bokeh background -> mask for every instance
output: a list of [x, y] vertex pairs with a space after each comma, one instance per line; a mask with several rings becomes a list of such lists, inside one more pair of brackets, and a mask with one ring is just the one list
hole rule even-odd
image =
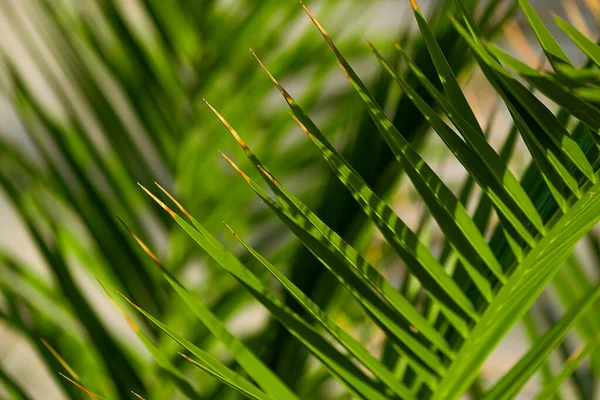
[[[124, 319], [93, 278], [95, 274], [113, 269], [126, 269], [131, 260], [120, 255], [109, 225], [95, 231], [88, 224], [118, 215], [145, 233], [156, 251], [199, 296], [214, 304], [235, 292], [230, 278], [219, 274], [180, 231], [174, 228], [137, 188], [136, 181], [149, 185], [155, 180], [177, 195], [181, 202], [231, 249], [235, 243], [225, 232], [220, 221], [230, 222], [250, 242], [277, 262], [305, 258], [294, 238], [256, 200], [218, 155], [218, 148], [242, 161], [242, 152], [202, 102], [204, 96], [224, 115], [287, 186], [310, 206], [323, 213], [341, 207], [339, 219], [351, 235], [352, 215], [346, 215], [331, 188], [329, 170], [287, 114], [286, 106], [247, 50], [252, 47], [289, 91], [305, 104], [337, 147], [352, 150], [366, 116], [331, 54], [294, 0], [196, 0], [177, 8], [174, 0], [0, 0], [0, 173], [26, 193], [25, 205], [45, 209], [43, 233], [59, 232], [59, 240], [42, 239], [60, 248], [70, 271], [95, 312], [129, 352], [148, 358]], [[416, 26], [407, 0], [315, 1], [307, 2], [363, 78], [375, 86], [380, 81], [380, 67], [363, 40], [373, 41], [386, 55], [393, 55], [392, 40], [411, 42]], [[64, 399], [68, 395], [56, 381], [56, 371], [49, 370], [31, 340], [0, 318], [0, 365], [13, 379], [24, 384], [33, 399]], [[0, 190], [0, 253], [17, 261], [34, 276], [56, 289], [57, 281], [14, 205]], [[490, 142], [497, 148], [510, 128], [510, 118], [479, 71], [466, 67], [460, 77], [469, 100], [483, 126], [490, 125]], [[563, 16], [594, 41], [600, 33], [597, 1], [541, 0], [531, 1], [551, 29], [553, 13]], [[526, 350], [529, 342], [524, 325], [516, 326], [485, 364], [481, 374], [488, 384], [505, 372]], [[380, 168], [381, 180], [387, 184], [387, 196], [395, 211], [414, 228], [419, 227], [424, 209], [410, 184], [393, 178], [393, 172]], [[521, 15], [515, 15], [493, 39], [530, 65], [537, 65], [540, 52]], [[230, 329], [241, 337], [252, 341], [271, 327], [265, 311], [247, 297], [227, 318]], [[423, 130], [421, 152], [433, 168], [457, 191], [465, 178], [464, 169], [446, 153], [443, 144]], [[369, 260], [384, 266], [392, 282], [404, 268], [372, 228], [367, 236], [354, 238]], [[590, 279], [597, 279], [598, 270], [594, 251], [585, 240], [577, 250], [578, 259], [588, 270]], [[548, 323], [561, 311], [548, 306], [556, 295], [551, 286], [535, 307]], [[0, 264], [1, 281], [27, 297], [27, 289]], [[522, 172], [530, 158], [522, 145], [510, 168]], [[9, 152], [37, 172], [34, 180], [9, 161]], [[355, 313], [351, 304], [338, 313], [338, 320], [351, 326]], [[419, 2], [430, 16], [443, 6], [443, 0]], [[359, 325], [355, 333], [376, 347], [380, 340]], [[89, 193], [69, 163], [73, 162], [94, 186]], [[392, 87], [384, 98], [391, 114], [399, 92]], [[539, 376], [526, 387], [520, 398], [529, 399], [539, 386]], [[431, 229], [432, 247], [441, 249], [441, 235], [434, 225]], [[583, 55], [568, 46], [564, 48], [576, 63], [583, 62]], [[60, 318], [77, 335], [82, 330], [66, 315]], [[64, 139], [65, 151], [47, 139], [55, 133]], [[51, 168], [57, 168], [66, 179], [63, 188], [52, 175]], [[108, 214], [96, 213], [98, 203], [85, 196], [96, 194]], [[54, 307], [41, 298], [31, 300], [33, 307]], [[509, 8], [509, 2], [500, 2], [496, 20]], [[214, 353], [226, 358], [224, 351], [213, 342]], [[376, 149], [370, 162], [378, 169]], [[0, 306], [8, 305], [0, 289]], [[348, 300], [340, 295], [332, 303]], [[552, 29], [560, 41], [562, 32]], [[6, 396], [0, 383], [0, 397]]]

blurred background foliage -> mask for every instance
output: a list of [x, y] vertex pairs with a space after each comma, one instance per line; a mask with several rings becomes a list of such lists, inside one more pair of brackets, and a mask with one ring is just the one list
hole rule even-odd
[[[221, 221], [235, 222], [236, 231], [283, 270], [293, 282], [371, 350], [381, 349], [383, 338], [375, 335], [355, 301], [281, 223], [269, 212], [218, 155], [219, 148], [240, 161], [244, 155], [203, 102], [204, 97], [235, 126], [282, 181], [330, 227], [358, 249], [398, 287], [402, 282], [405, 268], [305, 138], [247, 49], [252, 47], [373, 189], [416, 231], [428, 233], [434, 254], [444, 249], [443, 236], [427, 214], [362, 105], [337, 68], [336, 61], [295, 0], [0, 0], [0, 219], [0, 393], [18, 398], [81, 398], [88, 395], [56, 373], [66, 368], [109, 398], [129, 398], [132, 390], [157, 399], [178, 398], [177, 388], [157, 366], [103, 290], [102, 284], [114, 298], [116, 289], [182, 335], [238, 371], [239, 367], [166, 283], [156, 267], [118, 222], [117, 214], [154, 250], [172, 273], [303, 398], [337, 398], [342, 392], [302, 346], [261, 308], [256, 301], [206, 255], [134, 184], [160, 183], [229, 248], [235, 248]], [[375, 44], [391, 61], [400, 58], [390, 42], [399, 41], [431, 80], [440, 83], [416, 28], [408, 1], [315, 0], [308, 2], [397, 127], [458, 195], [465, 174], [437, 138], [428, 135], [429, 125], [369, 53], [364, 37]], [[440, 44], [496, 149], [509, 133], [508, 115], [479, 71], [473, 71], [473, 57], [446, 17], [454, 12], [453, 1], [421, 4]], [[532, 343], [597, 277], [600, 260], [600, 240], [592, 231], [521, 325]], [[542, 50], [521, 30], [513, 1], [470, 1], [484, 34], [533, 66]], [[155, 327], [136, 319], [161, 351], [193, 381], [202, 398], [231, 399], [239, 396], [178, 356], [179, 346]], [[553, 9], [591, 38], [597, 37], [599, 11], [595, 0], [581, 1], [532, 2], [545, 18]], [[528, 346], [524, 336], [514, 332], [485, 366], [480, 384], [485, 385], [505, 371]], [[585, 364], [574, 374], [569, 389], [588, 395], [595, 380]], [[521, 142], [509, 166], [522, 173], [528, 164], [529, 156]], [[430, 104], [437, 106], [411, 73], [400, 67], [407, 79]], [[569, 336], [554, 356], [565, 359], [577, 341]], [[239, 251], [239, 258], [260, 276], [247, 253]], [[290, 297], [285, 299], [296, 313], [304, 312]]]

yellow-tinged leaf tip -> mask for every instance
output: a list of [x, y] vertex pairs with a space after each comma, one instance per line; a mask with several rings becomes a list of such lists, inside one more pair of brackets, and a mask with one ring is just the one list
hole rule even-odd
[[267, 68], [264, 64], [254, 52], [252, 49], [250, 49], [251, 53], [256, 60], [267, 75], [280, 92], [288, 104], [293, 104], [291, 103], [295, 101], [294, 100], [286, 89], [282, 87], [279, 83]]
[[219, 150], [219, 152], [224, 159], [240, 174], [247, 183], [250, 183], [250, 179], [247, 174], [238, 167], [226, 154]]
[[224, 221], [223, 222], [232, 235], [238, 240], [240, 240], [240, 239], [236, 232]]
[[136, 397], [142, 400], [145, 400], [142, 396], [133, 391], [130, 392]]
[[128, 298], [123, 294], [121, 292], [117, 291], [118, 294], [122, 297], [132, 306], [137, 310], [139, 311], [142, 309], [134, 303]]
[[299, 126], [307, 135], [311, 140], [313, 140], [313, 136], [302, 122], [294, 115], [290, 113], [290, 114], [295, 121]]
[[53, 356], [61, 365], [74, 379], [78, 380], [80, 379], [78, 375], [66, 362], [58, 353], [45, 339], [41, 338], [40, 339], [43, 344], [50, 352]]
[[323, 27], [309, 9], [302, 2], [301, 4], [305, 11], [314, 24], [320, 32], [335, 55], [338, 61], [338, 64], [340, 68], [344, 73], [349, 81], [352, 82], [354, 81], [350, 74], [350, 67], [338, 49], [335, 45], [333, 41]]
[[330, 47], [334, 52], [340, 63], [344, 60], [341, 54], [326, 31], [313, 14], [308, 7], [301, 2], [301, 4], [306, 13], [320, 32], [327, 42]]
[[393, 47], [401, 51], [403, 51], [403, 49], [398, 42], [394, 40], [393, 42], [392, 40], [392, 43]]
[[59, 372], [59, 375], [89, 395], [91, 399], [98, 399], [98, 395], [97, 395], [93, 392], [80, 383], [75, 380], [74, 380]]
[[307, 14], [313, 22], [317, 27], [322, 34], [327, 35], [326, 31], [324, 29], [317, 20], [313, 13], [310, 10], [301, 0], [300, 3], [303, 8]]
[[264, 176], [271, 181], [274, 185], [278, 186], [278, 183], [276, 179], [261, 166], [259, 164], [257, 167]]
[[410, 0], [411, 7], [412, 7], [414, 11], [418, 11], [419, 9], [418, 5], [416, 1], [417, 0]]
[[139, 186], [160, 206], [166, 211], [168, 212], [171, 217], [175, 219], [176, 218], [176, 214], [167, 206], [151, 192], [141, 184], [138, 181], [138, 186]]
[[180, 352], [178, 352], [179, 355], [185, 359], [191, 362], [194, 362], [194, 360], [185, 354]]
[[192, 216], [171, 194], [158, 183], [154, 182], [157, 187], [178, 207], [186, 216], [188, 219], [192, 220]]
[[107, 296], [114, 305], [121, 313], [124, 317], [131, 328], [135, 333], [139, 332], [139, 327], [135, 323], [124, 311], [121, 307], [113, 298], [109, 293], [108, 291], [100, 281], [96, 278], [97, 283], [99, 284]]
[[143, 250], [158, 266], [163, 267], [160, 262], [158, 258], [149, 248], [133, 231], [120, 217], [117, 217], [121, 223], [122, 223], [138, 244]]
[[235, 130], [221, 114], [205, 99], [203, 99], [206, 104], [209, 108], [217, 117], [230, 133], [239, 144], [246, 153], [249, 153], [249, 148], [243, 140]]

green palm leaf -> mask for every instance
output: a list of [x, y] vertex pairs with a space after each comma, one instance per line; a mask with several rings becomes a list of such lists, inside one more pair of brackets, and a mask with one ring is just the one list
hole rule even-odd
[[[356, 398], [363, 399], [458, 399], [468, 391], [483, 398], [514, 398], [540, 368], [545, 380], [537, 398], [556, 396], [560, 384], [572, 376], [579, 398], [592, 395], [582, 363], [587, 356], [596, 368], [599, 320], [591, 310], [598, 302], [599, 287], [582, 266], [576, 245], [600, 220], [598, 73], [600, 47], [566, 21], [555, 19], [572, 43], [589, 58], [582, 68], [573, 63], [527, 0], [519, 0], [494, 17], [502, 1], [489, 1], [479, 14], [476, 0], [450, 0], [427, 14], [410, 1], [419, 36], [406, 29], [386, 35], [385, 40], [403, 38], [385, 50], [381, 43], [356, 46], [357, 32], [334, 44], [348, 21], [362, 21], [371, 5], [323, 0], [319, 15], [336, 17], [321, 24], [304, 3], [249, 0], [242, 5], [203, 0], [193, 3], [177, 0], [92, 1], [77, 3], [26, 0], [22, 3], [0, 3], [0, 20], [7, 38], [0, 39], [2, 91], [23, 122], [23, 133], [35, 156], [12, 139], [0, 139], [0, 185], [46, 265], [51, 280], [34, 271], [15, 254], [0, 249], [0, 321], [25, 340], [48, 368], [69, 373], [51, 380], [67, 397], [116, 398], [136, 397], [238, 399]], [[491, 41], [515, 10], [522, 11], [552, 70], [534, 69]], [[512, 120], [500, 150], [495, 147], [491, 115], [484, 130], [466, 88], [482, 83], [462, 83], [472, 60]], [[524, 319], [533, 342], [528, 352], [492, 386], [486, 387], [481, 367], [511, 328]], [[144, 318], [125, 317], [134, 333], [120, 331], [99, 304], [117, 290]], [[233, 221], [240, 236], [228, 227], [245, 251], [235, 254], [214, 231], [222, 219]], [[224, 159], [243, 180], [232, 179], [214, 150], [232, 145], [228, 135], [217, 134], [221, 122], [242, 150]], [[431, 155], [457, 165], [466, 175], [459, 190], [436, 166]], [[15, 399], [32, 397], [4, 366], [0, 370], [0, 383]], [[355, 57], [369, 56], [378, 71], [375, 79], [362, 79], [353, 67]], [[350, 85], [334, 91], [327, 88], [334, 56]], [[256, 69], [251, 56], [238, 56], [250, 37], [258, 53], [272, 57]], [[317, 41], [313, 27], [285, 36], [296, 19], [311, 20], [325, 41]], [[175, 211], [144, 187], [154, 181], [165, 183], [158, 188], [176, 207]], [[397, 206], [389, 194], [399, 181], [411, 195]], [[522, 141], [532, 161], [515, 169], [518, 141]], [[540, 310], [552, 324], [543, 335], [534, 314]], [[257, 306], [273, 320], [260, 322], [247, 309]], [[286, 104], [270, 103], [271, 83], [282, 95]], [[257, 320], [243, 325], [244, 337], [233, 326], [239, 316]], [[295, 121], [309, 139], [287, 136]], [[127, 215], [132, 241], [114, 215]], [[560, 352], [560, 370], [547, 360], [554, 351]], [[555, 291], [533, 305], [550, 282]], [[566, 311], [560, 319], [554, 316], [554, 300]], [[200, 94], [219, 104], [219, 111], [207, 102], [204, 109]], [[94, 276], [107, 296], [97, 296]], [[256, 118], [249, 118], [248, 105], [256, 105]], [[440, 140], [423, 140], [431, 129]], [[137, 180], [150, 199], [132, 187]], [[234, 163], [243, 153], [250, 163]], [[321, 56], [324, 47], [331, 49], [331, 58]], [[258, 76], [262, 68], [271, 82]], [[413, 225], [407, 211], [417, 214]]]

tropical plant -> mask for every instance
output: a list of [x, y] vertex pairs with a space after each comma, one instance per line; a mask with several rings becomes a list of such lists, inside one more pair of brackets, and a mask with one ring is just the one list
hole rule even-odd
[[[569, 378], [578, 398], [592, 398], [600, 368], [598, 303], [600, 288], [574, 248], [586, 236], [600, 264], [600, 241], [591, 230], [600, 217], [598, 136], [600, 132], [600, 47], [567, 22], [557, 17], [557, 25], [589, 59], [583, 67], [574, 66], [527, 0], [502, 9], [500, 1], [488, 1], [479, 11], [476, 0], [447, 1], [426, 18], [414, 0], [410, 2], [420, 32], [400, 31], [392, 52], [380, 54], [381, 42], [358, 49], [354, 35], [337, 46], [312, 12], [294, 1], [249, 1], [232, 12], [227, 2], [170, 0], [57, 2], [27, 0], [22, 3], [2, 1], [4, 92], [18, 111], [29, 148], [2, 139], [0, 184], [50, 273], [33, 270], [15, 252], [1, 252], [2, 325], [26, 339], [49, 370], [63, 375], [55, 381], [66, 396], [99, 398], [288, 399], [308, 398], [413, 399], [457, 399], [467, 391], [477, 399], [514, 398], [535, 373], [542, 372], [541, 399], [561, 396], [561, 384]], [[480, 73], [508, 111], [512, 125], [497, 150], [488, 140], [497, 106], [483, 129], [459, 81]], [[551, 68], [526, 65], [492, 42], [516, 10], [521, 10]], [[483, 364], [507, 333], [521, 320], [533, 344], [517, 363], [491, 386], [477, 377]], [[458, 189], [452, 187], [425, 161], [427, 131], [442, 139], [444, 156], [456, 158], [467, 177]], [[389, 195], [400, 178], [413, 187], [424, 210], [415, 225], [394, 211]], [[381, 66], [379, 76], [363, 81], [342, 54], [370, 51]], [[32, 398], [26, 378], [0, 364], [0, 383], [13, 398]], [[263, 28], [255, 53], [277, 55], [276, 60], [234, 63], [247, 35]], [[319, 51], [328, 46], [353, 90], [322, 90], [330, 77], [329, 62]], [[303, 9], [325, 40], [316, 42], [314, 29], [288, 40], [281, 35]], [[523, 141], [531, 160], [521, 174], [513, 171], [518, 142]], [[262, 315], [265, 309], [272, 320], [241, 330], [231, 320]], [[294, 78], [305, 86], [297, 100], [278, 82]], [[278, 109], [268, 95], [271, 83], [279, 90], [289, 110]], [[213, 235], [223, 218], [234, 240]], [[236, 153], [228, 136], [216, 133], [220, 122], [240, 146]], [[290, 136], [288, 130], [305, 131], [309, 141]], [[324, 1], [320, 14], [337, 7], [336, 1]], [[539, 296], [551, 282], [556, 295]], [[570, 330], [576, 330], [579, 348], [574, 351]], [[212, 157], [217, 147], [224, 150], [222, 162]], [[556, 366], [549, 357], [556, 349], [561, 362]], [[116, 324], [126, 320], [132, 329], [127, 332]], [[331, 179], [316, 166], [329, 166]], [[402, 259], [402, 272], [389, 266]], [[299, 184], [288, 191], [281, 181]], [[250, 69], [267, 73], [249, 78]], [[593, 372], [582, 365], [589, 357]], [[254, 111], [247, 105], [267, 103]]]

